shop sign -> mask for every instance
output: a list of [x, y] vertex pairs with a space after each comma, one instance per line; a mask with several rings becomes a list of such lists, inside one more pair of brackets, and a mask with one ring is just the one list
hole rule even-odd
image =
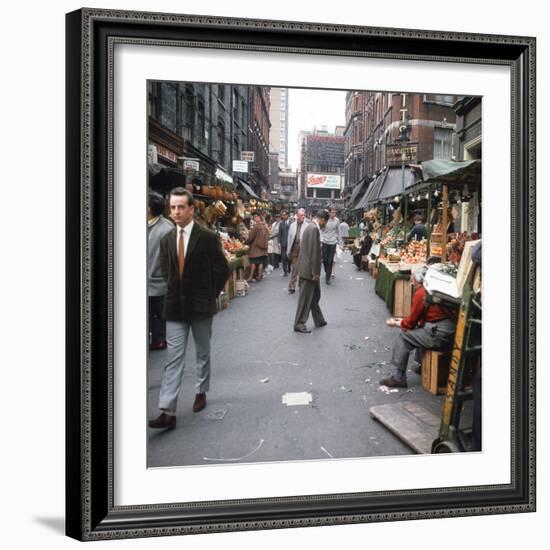
[[237, 172], [248, 173], [248, 162], [246, 161], [233, 160], [233, 172]]
[[177, 154], [173, 152], [167, 148], [161, 145], [154, 143], [155, 147], [157, 148], [157, 152], [158, 156], [162, 157], [167, 160], [176, 164], [178, 159]]
[[153, 164], [157, 164], [158, 162], [158, 154], [157, 147], [153, 144], [150, 143], [148, 146], [148, 162]]
[[339, 175], [331, 174], [322, 174], [308, 173], [306, 183], [308, 188], [335, 189], [341, 189], [341, 178]]
[[413, 164], [417, 163], [418, 144], [409, 144], [405, 145], [386, 145], [386, 166], [400, 166], [403, 164]]
[[241, 161], [254, 162], [255, 158], [255, 152], [253, 151], [241, 151], [240, 159]]
[[187, 170], [194, 171], [198, 172], [200, 166], [199, 161], [195, 160], [191, 160], [189, 159], [183, 161], [183, 170], [185, 171]]
[[233, 183], [233, 177], [228, 174], [224, 171], [219, 168], [217, 168], [215, 174], [216, 178], [226, 182]]

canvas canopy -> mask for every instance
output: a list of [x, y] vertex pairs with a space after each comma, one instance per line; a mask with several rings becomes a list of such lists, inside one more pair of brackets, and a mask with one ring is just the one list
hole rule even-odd
[[481, 180], [481, 160], [474, 160], [459, 161], [445, 160], [435, 160], [425, 161], [421, 163], [422, 173], [422, 178], [424, 182], [429, 182], [436, 181], [444, 183], [467, 183]]

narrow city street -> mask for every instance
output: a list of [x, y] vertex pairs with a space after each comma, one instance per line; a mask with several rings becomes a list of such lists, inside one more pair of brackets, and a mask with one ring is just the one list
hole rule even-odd
[[[396, 331], [384, 324], [389, 315], [385, 303], [374, 292], [374, 279], [367, 273], [356, 269], [346, 252], [337, 262], [335, 276], [330, 287], [326, 285], [322, 274], [320, 306], [329, 325], [315, 330], [311, 316], [308, 322], [312, 334], [302, 334], [292, 331], [298, 294], [287, 293], [288, 278], [282, 277], [282, 268], [273, 271], [260, 282], [251, 283], [247, 296], [231, 300], [229, 307], [214, 317], [212, 344], [212, 375], [207, 407], [199, 413], [192, 413], [194, 394], [194, 348], [191, 340], [188, 350], [183, 388], [178, 402], [177, 429], [169, 431], [148, 430], [148, 467], [305, 460], [410, 454], [414, 452], [368, 414], [371, 406], [399, 401], [416, 401], [439, 418], [442, 399], [423, 391], [419, 375], [409, 372], [409, 388], [386, 393], [380, 390], [378, 380], [390, 372], [388, 364]], [[148, 389], [148, 416], [153, 419], [158, 413], [157, 404], [160, 383], [166, 351], [150, 353]]]

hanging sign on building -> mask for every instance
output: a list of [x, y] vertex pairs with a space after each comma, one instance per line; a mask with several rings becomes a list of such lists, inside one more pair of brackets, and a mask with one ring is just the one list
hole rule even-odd
[[332, 174], [324, 174], [308, 173], [307, 176], [306, 183], [308, 188], [336, 189], [341, 189], [341, 179], [340, 175]]
[[254, 151], [241, 151], [240, 159], [241, 161], [254, 162], [255, 159], [255, 155]]
[[233, 172], [237, 172], [248, 173], [248, 162], [246, 161], [233, 160]]
[[158, 156], [163, 158], [173, 163], [177, 163], [178, 158], [177, 154], [165, 147], [159, 144], [155, 143], [152, 144], [156, 147]]
[[193, 171], [199, 171], [200, 164], [198, 160], [192, 159], [184, 159], [183, 162], [183, 170], [186, 171], [188, 170]]
[[405, 145], [398, 144], [392, 145], [386, 145], [386, 160], [385, 164], [388, 166], [400, 166], [403, 164], [413, 164], [417, 163], [418, 144], [414, 143], [409, 143]]

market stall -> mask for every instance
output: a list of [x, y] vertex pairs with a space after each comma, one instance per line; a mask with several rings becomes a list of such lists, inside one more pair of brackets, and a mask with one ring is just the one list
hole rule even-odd
[[[451, 193], [453, 197], [463, 197], [462, 188], [466, 185], [476, 188], [479, 182], [480, 170], [480, 161], [467, 161], [458, 163], [453, 161], [429, 161], [421, 164], [421, 178], [417, 166], [402, 172], [400, 176], [407, 179], [400, 182], [398, 170], [387, 170], [375, 180], [374, 185], [367, 193], [363, 200], [376, 200], [379, 208], [390, 208], [392, 215], [391, 221], [383, 226], [377, 235], [380, 251], [375, 272], [376, 276], [375, 291], [386, 303], [390, 311], [399, 316], [408, 314], [412, 294], [407, 283], [412, 267], [426, 263], [429, 257], [438, 257], [442, 264], [449, 260], [455, 264], [459, 263], [465, 243], [478, 237], [478, 233], [458, 232], [449, 233]], [[410, 228], [407, 218], [408, 205], [426, 219], [427, 239], [406, 241]], [[401, 189], [406, 192], [401, 196], [397, 195]], [[434, 220], [432, 205], [437, 214]], [[402, 206], [406, 215], [400, 215]], [[387, 210], [383, 217], [387, 220]]]
[[[480, 233], [476, 217], [480, 219], [481, 175], [481, 160], [454, 161], [450, 160], [429, 160], [421, 163], [422, 181], [411, 187], [408, 192], [410, 199], [414, 199], [425, 195], [428, 201], [426, 221], [428, 232], [428, 244], [429, 256], [439, 256], [444, 264], [449, 254], [448, 245], [454, 246], [454, 262], [458, 261], [457, 252], [459, 252], [456, 245], [477, 238]], [[471, 218], [471, 224], [457, 223], [458, 217], [462, 218], [466, 212]], [[456, 216], [452, 216], [453, 208], [456, 208]]]

